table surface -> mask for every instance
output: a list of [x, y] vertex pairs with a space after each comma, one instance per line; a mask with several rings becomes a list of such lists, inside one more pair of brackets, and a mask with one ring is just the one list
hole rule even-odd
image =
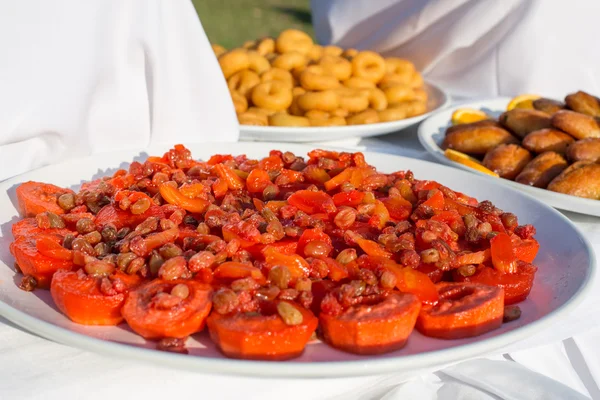
[[[503, 350], [504, 354], [491, 355], [483, 359], [472, 360], [437, 371], [415, 371], [411, 374], [318, 380], [265, 379], [198, 374], [145, 365], [119, 359], [112, 359], [52, 342], [24, 331], [0, 317], [0, 399], [55, 399], [84, 398], [89, 399], [120, 398], [131, 395], [144, 399], [175, 398], [196, 394], [206, 398], [235, 399], [279, 399], [284, 393], [286, 399], [398, 399], [402, 398], [445, 399], [528, 399], [533, 398], [550, 399], [585, 398], [600, 399], [600, 318], [596, 312], [600, 307], [600, 299], [589, 299], [569, 321]], [[348, 140], [317, 144], [391, 153], [433, 161], [418, 143], [415, 126], [402, 132], [374, 138]], [[591, 240], [598, 256], [600, 252], [600, 219], [571, 213], [564, 213], [587, 233], [595, 234]]]

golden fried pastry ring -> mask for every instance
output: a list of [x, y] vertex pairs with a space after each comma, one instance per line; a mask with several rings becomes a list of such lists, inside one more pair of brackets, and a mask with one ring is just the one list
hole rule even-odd
[[347, 60], [338, 56], [325, 55], [320, 59], [318, 64], [322, 67], [332, 75], [336, 77], [340, 81], [344, 81], [350, 78], [352, 74], [352, 67], [351, 62]]
[[261, 80], [258, 75], [254, 72], [249, 70], [243, 70], [238, 72], [233, 75], [227, 80], [229, 89], [232, 91], [236, 91], [242, 95], [248, 97], [252, 88], [261, 82]]
[[330, 75], [326, 69], [320, 66], [312, 65], [307, 67], [300, 75], [300, 83], [305, 90], [325, 90], [337, 88], [341, 85], [334, 75]]
[[284, 69], [290, 71], [294, 69], [301, 68], [307, 64], [308, 60], [306, 56], [298, 52], [287, 52], [279, 55], [274, 59], [272, 63], [272, 67]]
[[276, 40], [276, 48], [279, 53], [297, 52], [305, 55], [309, 53], [314, 44], [312, 38], [304, 32], [293, 29], [289, 29], [282, 32]]
[[254, 71], [259, 75], [271, 69], [271, 65], [266, 58], [255, 51], [248, 51], [249, 63], [249, 69]]
[[230, 94], [237, 114], [242, 113], [246, 111], [248, 107], [248, 103], [246, 97], [238, 92], [234, 90], [230, 90]]
[[282, 111], [288, 108], [292, 103], [293, 99], [291, 89], [284, 83], [277, 81], [270, 81], [266, 82], [263, 82], [254, 87], [252, 91], [252, 102], [257, 106], [261, 108], [269, 109], [278, 111]]
[[351, 88], [359, 89], [363, 89], [376, 88], [376, 84], [364, 78], [356, 77], [350, 77], [350, 78], [344, 81], [343, 84], [345, 86]]
[[305, 111], [314, 110], [332, 111], [339, 108], [339, 98], [335, 91], [331, 90], [326, 90], [319, 92], [307, 92], [304, 94], [300, 95], [297, 99], [298, 106]]
[[292, 74], [287, 70], [279, 68], [272, 68], [267, 71], [263, 73], [260, 77], [261, 82], [276, 81], [282, 82], [291, 88], [295, 87], [294, 86], [294, 80]]
[[249, 68], [250, 62], [247, 51], [243, 49], [234, 49], [221, 55], [218, 60], [223, 73], [226, 79], [227, 79], [237, 72], [244, 70]]
[[368, 109], [357, 114], [351, 116], [346, 119], [348, 125], [354, 125], [367, 124], [376, 123], [380, 121], [378, 112], [372, 109]]
[[284, 112], [279, 112], [268, 117], [269, 125], [274, 126], [284, 126], [307, 127], [312, 125], [310, 123], [307, 117], [297, 116], [290, 115]]
[[339, 107], [346, 110], [350, 113], [357, 113], [366, 110], [369, 106], [369, 100], [368, 93], [357, 89], [345, 88], [344, 86], [343, 88], [335, 89], [339, 99]]
[[370, 51], [360, 51], [352, 60], [353, 76], [361, 77], [375, 83], [379, 82], [382, 79], [386, 72], [385, 60], [377, 53]]

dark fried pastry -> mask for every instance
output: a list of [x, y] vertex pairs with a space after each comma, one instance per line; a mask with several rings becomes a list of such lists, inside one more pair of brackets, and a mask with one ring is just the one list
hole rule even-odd
[[496, 120], [486, 119], [488, 120], [483, 120], [470, 123], [461, 124], [455, 125], [448, 127], [446, 131], [446, 135], [454, 132], [473, 127], [478, 127], [493, 126], [501, 128], [501, 126]]
[[501, 177], [512, 180], [519, 174], [532, 158], [530, 152], [516, 144], [502, 144], [488, 151], [483, 160], [483, 165], [487, 168], [495, 172]]
[[518, 143], [517, 139], [504, 129], [493, 126], [474, 126], [447, 134], [444, 139], [442, 146], [444, 149], [448, 148], [472, 155], [483, 155], [496, 146], [500, 144], [509, 143]]
[[534, 131], [551, 127], [550, 116], [544, 112], [536, 110], [515, 108], [500, 115], [499, 120], [500, 124], [516, 135], [521, 138]]
[[555, 152], [549, 151], [539, 155], [528, 163], [520, 174], [516, 177], [515, 181], [524, 184], [541, 188], [546, 188], [550, 182], [564, 170], [568, 165], [565, 159], [559, 154]]
[[564, 154], [568, 146], [575, 141], [573, 137], [559, 130], [553, 129], [544, 129], [536, 131], [530, 133], [523, 139], [522, 144], [523, 147], [535, 153], [542, 153], [548, 151], [553, 151], [560, 154]]
[[574, 111], [594, 117], [600, 117], [600, 99], [587, 93], [582, 91], [577, 92], [566, 96], [565, 101], [568, 107]]
[[546, 98], [541, 98], [533, 101], [533, 106], [536, 110], [544, 112], [551, 115], [560, 110], [565, 108], [565, 103], [558, 101]]
[[548, 185], [548, 189], [557, 192], [585, 198], [600, 200], [600, 164], [589, 161], [578, 161], [567, 168]]
[[562, 110], [557, 112], [553, 115], [551, 120], [554, 127], [563, 131], [578, 139], [582, 139], [590, 137], [600, 137], [600, 124], [596, 118], [576, 112], [567, 110]]
[[579, 161], [591, 161], [596, 162], [600, 161], [600, 138], [588, 138], [577, 141], [569, 146], [566, 153], [568, 159], [574, 162]]

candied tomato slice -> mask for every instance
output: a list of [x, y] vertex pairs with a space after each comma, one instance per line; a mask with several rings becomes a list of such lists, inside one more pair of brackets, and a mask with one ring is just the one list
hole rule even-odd
[[511, 240], [513, 244], [514, 253], [516, 257], [520, 260], [528, 263], [532, 263], [537, 255], [539, 248], [539, 243], [534, 238], [526, 239], [522, 239], [518, 236], [514, 234], [511, 234]]
[[[237, 313], [229, 315], [224, 315], [214, 312], [210, 316], [207, 322], [211, 339], [227, 357], [243, 359], [268, 360], [284, 360], [298, 357], [303, 351], [318, 325], [318, 319], [308, 310], [291, 302], [283, 301], [278, 301], [266, 306], [262, 305], [260, 313]], [[286, 303], [288, 308], [292, 306], [301, 317], [294, 321], [295, 325], [288, 325], [277, 311], [281, 303]]]
[[267, 246], [276, 248], [279, 253], [286, 255], [291, 255], [297, 253], [298, 242], [290, 240], [282, 240], [268, 245], [264, 244], [256, 244], [246, 248], [246, 249], [252, 256], [256, 260], [264, 261], [265, 257], [263, 252]]
[[517, 268], [515, 273], [503, 273], [493, 268], [479, 265], [474, 275], [467, 277], [458, 274], [454, 274], [455, 280], [459, 281], [470, 282], [500, 287], [504, 289], [505, 297], [505, 304], [509, 305], [523, 301], [527, 298], [532, 288], [537, 267], [529, 263], [521, 261], [517, 261]]
[[435, 190], [432, 196], [422, 203], [422, 205], [425, 205], [430, 207], [435, 210], [443, 210], [445, 205], [445, 201], [444, 196], [442, 192], [438, 190]]
[[260, 269], [249, 264], [237, 262], [229, 261], [221, 264], [213, 271], [216, 279], [234, 280], [248, 277], [252, 277], [257, 282], [262, 285], [266, 283], [266, 280]]
[[510, 236], [505, 233], [499, 233], [490, 240], [490, 249], [491, 257], [494, 268], [503, 273], [512, 273], [516, 272], [517, 264], [517, 258], [515, 255], [513, 245]]
[[411, 215], [413, 206], [410, 202], [402, 197], [388, 197], [380, 199], [387, 209], [391, 218], [398, 221], [402, 221], [407, 219]]
[[277, 171], [281, 170], [284, 166], [284, 165], [283, 161], [280, 156], [274, 154], [262, 159], [258, 164], [259, 168], [268, 171]]
[[247, 189], [250, 193], [263, 193], [264, 189], [271, 183], [270, 177], [267, 171], [257, 168], [256, 168], [251, 171], [246, 179], [246, 183]]
[[323, 232], [323, 230], [319, 228], [308, 229], [304, 230], [298, 241], [297, 250], [297, 254], [304, 256], [304, 250], [307, 244], [314, 241], [321, 241], [326, 243], [330, 246], [332, 246], [332, 241], [330, 236]]
[[207, 208], [210, 203], [209, 201], [201, 198], [192, 198], [188, 197], [183, 194], [176, 188], [167, 184], [162, 184], [159, 188], [160, 193], [162, 197], [167, 203], [175, 205], [182, 208], [187, 211], [194, 213], [201, 213]]
[[160, 206], [153, 205], [145, 212], [141, 214], [134, 214], [123, 210], [110, 204], [103, 207], [96, 216], [95, 222], [98, 227], [102, 227], [108, 224], [113, 224], [118, 229], [125, 227], [134, 228], [149, 217], [155, 216], [159, 218], [165, 218], [165, 214], [163, 210]]
[[296, 254], [288, 255], [278, 252], [277, 247], [267, 246], [263, 251], [267, 266], [269, 269], [275, 266], [284, 266], [288, 268], [291, 274], [294, 279], [305, 277], [309, 275], [310, 267], [306, 260], [302, 257]]
[[416, 327], [423, 335], [443, 339], [456, 339], [477, 336], [501, 326], [504, 312], [504, 292], [502, 288], [480, 284], [470, 283], [448, 283], [444, 282], [436, 285], [438, 289], [440, 301], [435, 305], [424, 305], [418, 317]]
[[73, 193], [73, 191], [50, 184], [31, 181], [20, 184], [16, 189], [16, 195], [20, 213], [25, 217], [33, 217], [40, 213], [47, 211], [57, 214], [63, 214], [64, 210], [58, 205], [58, 197], [66, 193]]
[[414, 328], [417, 317], [421, 308], [421, 302], [413, 294], [393, 293], [374, 304], [363, 304], [351, 306], [338, 315], [331, 315], [324, 312], [320, 313], [319, 320], [324, 340], [332, 346], [344, 351], [357, 354], [379, 354], [400, 349], [405, 345]]
[[73, 262], [68, 259], [64, 259], [49, 257], [39, 252], [37, 246], [37, 242], [40, 237], [45, 241], [52, 241], [59, 246], [62, 240], [61, 236], [57, 235], [43, 234], [39, 234], [35, 236], [28, 236], [20, 237], [11, 243], [9, 248], [24, 275], [32, 276], [36, 279], [38, 288], [49, 288], [52, 277], [56, 271], [61, 269], [70, 270], [73, 268]]
[[431, 217], [431, 220], [434, 221], [442, 222], [449, 226], [453, 231], [460, 235], [464, 235], [466, 231], [466, 227], [462, 218], [460, 214], [455, 210], [449, 210], [445, 211], [438, 211], [435, 215]]
[[228, 242], [234, 239], [238, 239], [240, 242], [242, 248], [250, 247], [254, 245], [260, 241], [260, 231], [251, 223], [247, 221], [241, 221], [237, 223], [228, 223], [222, 227], [223, 239]]
[[[121, 309], [125, 300], [127, 291], [139, 285], [143, 279], [137, 275], [128, 275], [118, 270], [111, 274], [105, 282], [109, 287], [101, 291], [102, 279], [76, 272], [63, 270], [59, 270], [54, 274], [50, 289], [52, 297], [58, 309], [74, 322], [86, 325], [116, 325], [122, 321]], [[115, 285], [120, 291], [114, 290]]]
[[[181, 279], [168, 281], [159, 279], [155, 279], [138, 287], [134, 290], [130, 291], [122, 309], [122, 316], [134, 332], [147, 339], [159, 339], [167, 337], [176, 338], [184, 338], [203, 329], [212, 305], [211, 298], [212, 290], [209, 285], [195, 281]], [[170, 293], [175, 286], [180, 284], [187, 286], [189, 294], [184, 299]]]
[[341, 192], [336, 194], [332, 197], [334, 204], [338, 207], [342, 206], [346, 206], [355, 207], [361, 204], [365, 196], [364, 192], [356, 190], [352, 190], [347, 192]]
[[17, 239], [20, 237], [34, 236], [40, 234], [48, 234], [57, 235], [63, 237], [68, 234], [73, 232], [68, 229], [62, 228], [47, 228], [49, 229], [40, 228], [35, 218], [26, 218], [17, 222], [12, 225], [12, 234], [15, 239]]
[[328, 213], [332, 213], [336, 211], [336, 207], [331, 196], [322, 191], [315, 192], [307, 190], [299, 190], [292, 194], [288, 199], [289, 204], [296, 207], [300, 210], [309, 214], [313, 214], [323, 212]]
[[[222, 181], [226, 182], [230, 190], [240, 190], [244, 188], [245, 184], [244, 180], [240, 177], [229, 167], [223, 164], [217, 164], [213, 167], [216, 173]], [[198, 212], [203, 212], [201, 211], [195, 211]]]

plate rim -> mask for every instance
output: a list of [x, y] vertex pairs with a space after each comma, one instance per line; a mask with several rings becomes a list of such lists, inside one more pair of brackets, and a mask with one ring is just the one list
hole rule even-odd
[[[327, 378], [378, 375], [396, 371], [399, 358], [405, 363], [410, 363], [413, 369], [429, 368], [433, 365], [442, 365], [493, 352], [504, 346], [514, 343], [542, 330], [547, 320], [557, 318], [576, 308], [593, 288], [591, 284], [598, 273], [596, 254], [588, 239], [572, 221], [560, 212], [546, 204], [542, 203], [533, 196], [508, 186], [502, 186], [502, 190], [508, 190], [537, 202], [572, 228], [579, 237], [589, 259], [584, 278], [575, 292], [567, 301], [539, 319], [500, 335], [452, 347], [395, 357], [373, 359], [368, 356], [359, 360], [298, 362], [292, 360], [283, 362], [256, 361], [181, 355], [91, 337], [34, 317], [0, 300], [0, 315], [17, 325], [34, 334], [65, 345], [107, 356], [114, 356], [125, 360], [147, 362], [151, 365], [159, 365], [177, 369], [213, 374], [278, 378]], [[36, 171], [66, 163], [81, 162], [91, 156], [84, 156], [36, 169], [0, 182], [0, 189], [9, 188], [22, 181], [24, 176]], [[428, 164], [441, 168], [449, 168], [430, 161], [374, 151], [362, 151], [367, 156], [374, 157], [378, 155], [396, 159]], [[274, 142], [257, 142], [252, 144], [261, 147], [288, 146], [308, 149], [316, 147], [307, 144]], [[141, 149], [126, 149], [108, 153], [126, 153], [132, 151], [145, 151], [165, 144], [157, 144]], [[343, 148], [337, 146], [321, 146], [324, 148], [334, 150]], [[210, 143], [216, 145], [225, 146], [229, 143]], [[238, 142], [241, 147], [251, 143]]]
[[[422, 121], [417, 130], [417, 136], [420, 143], [425, 149], [427, 153], [443, 164], [469, 172], [490, 179], [490, 176], [449, 159], [443, 153], [443, 151], [433, 138], [433, 130], [434, 119], [441, 118], [443, 114], [448, 113], [451, 117], [451, 113], [461, 108], [472, 108], [479, 109], [485, 107], [493, 108], [489, 104], [506, 101], [507, 104], [512, 98], [504, 96], [499, 97], [490, 97], [479, 100], [460, 103], [432, 113]], [[525, 193], [535, 197], [536, 194], [548, 198], [547, 204], [554, 208], [568, 211], [584, 215], [600, 216], [600, 200], [588, 199], [556, 192], [521, 184], [516, 182], [500, 178], [495, 178], [502, 185], [512, 188], [522, 193]], [[581, 206], [588, 208], [598, 208], [597, 213], [592, 213], [581, 211]], [[558, 205], [557, 202], [576, 203], [571, 206]], [[546, 203], [546, 199], [542, 202]]]
[[[443, 100], [439, 106], [423, 114], [400, 120], [361, 125], [322, 127], [283, 127], [267, 126], [239, 125], [240, 135], [240, 140], [246, 140], [268, 142], [273, 142], [267, 138], [263, 139], [256, 138], [259, 135], [282, 135], [277, 139], [282, 143], [303, 143], [336, 140], [342, 138], [365, 137], [383, 135], [407, 128], [429, 117], [435, 113], [448, 108], [452, 103], [452, 99], [451, 94], [440, 86], [429, 81], [425, 81], [425, 85], [442, 94]], [[336, 136], [332, 138], [325, 137], [321, 139], [317, 138], [312, 138], [300, 141], [294, 140], [293, 135], [305, 134], [309, 131], [313, 134], [319, 133], [326, 135], [330, 134]], [[368, 133], [364, 134], [354, 131], [359, 131], [367, 129]], [[287, 141], [284, 139], [292, 139]]]

